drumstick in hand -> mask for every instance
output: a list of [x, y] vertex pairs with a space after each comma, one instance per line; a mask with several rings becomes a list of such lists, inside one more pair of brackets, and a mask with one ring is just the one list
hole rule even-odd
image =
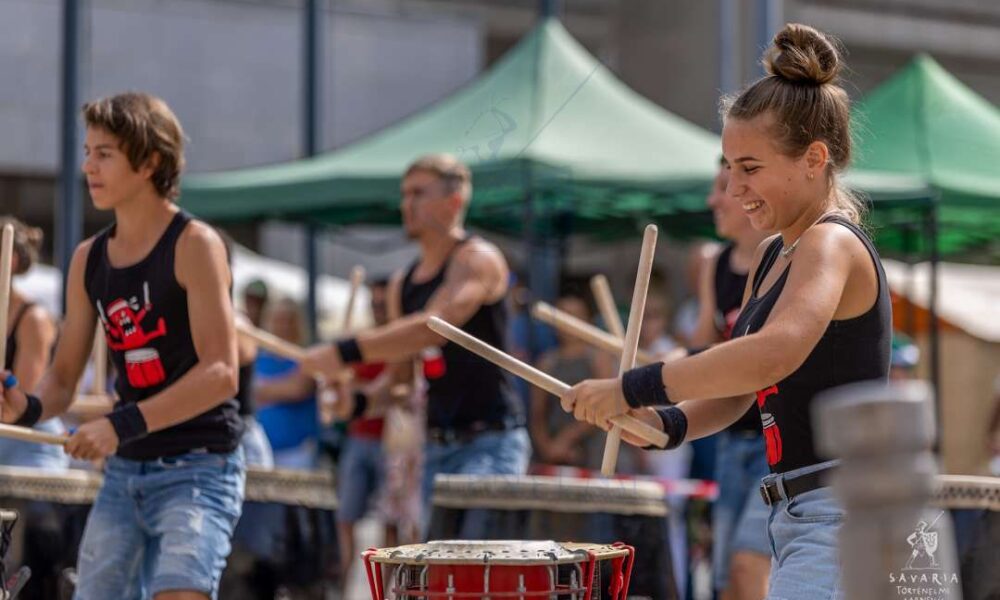
[[93, 377], [91, 389], [92, 395], [97, 396], [107, 395], [106, 385], [107, 381], [107, 349], [104, 328], [102, 323], [99, 320], [96, 329], [92, 354], [93, 358]]
[[[431, 317], [427, 325], [430, 329], [445, 338], [480, 356], [558, 397], [562, 396], [571, 388], [567, 384], [497, 349], [439, 318]], [[629, 415], [620, 415], [611, 419], [612, 423], [616, 423], [634, 435], [660, 448], [665, 447], [669, 439], [665, 433]]]
[[353, 309], [358, 291], [364, 281], [366, 273], [364, 267], [357, 265], [352, 268], [350, 279], [350, 289], [344, 316], [342, 327], [343, 332], [349, 331], [350, 327]]
[[[626, 332], [620, 365], [619, 376], [635, 366], [635, 362], [652, 267], [658, 231], [655, 225], [649, 224], [645, 229], [640, 257]], [[620, 449], [621, 427], [615, 423], [608, 432], [601, 468], [602, 474], [609, 476], [614, 474]]]
[[14, 232], [12, 224], [5, 224], [2, 230], [2, 239], [0, 239], [0, 371], [13, 366], [5, 364], [6, 357], [8, 314], [11, 286]]
[[615, 304], [607, 277], [602, 274], [599, 274], [592, 277], [590, 281], [591, 289], [606, 327], [611, 334], [620, 339], [625, 339], [625, 329]]
[[5, 424], [0, 424], [0, 437], [35, 443], [58, 445], [64, 445], [68, 440], [68, 436], [42, 432], [30, 428]]

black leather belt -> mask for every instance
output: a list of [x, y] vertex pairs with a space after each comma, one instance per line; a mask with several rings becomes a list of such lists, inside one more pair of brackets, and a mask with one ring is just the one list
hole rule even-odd
[[488, 432], [504, 431], [513, 428], [514, 425], [503, 422], [496, 422], [476, 421], [466, 426], [457, 428], [446, 428], [432, 427], [428, 428], [427, 435], [428, 441], [439, 444], [460, 443], [466, 443], [472, 440], [479, 435]]
[[[828, 485], [827, 478], [836, 469], [832, 466], [824, 469], [789, 478], [780, 477], [767, 480], [761, 484], [759, 490], [765, 504], [769, 506], [783, 499], [790, 500], [800, 494]], [[783, 481], [784, 495], [779, 485], [779, 481]]]

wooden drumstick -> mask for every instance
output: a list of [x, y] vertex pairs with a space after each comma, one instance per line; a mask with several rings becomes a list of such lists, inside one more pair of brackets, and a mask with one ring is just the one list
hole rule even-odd
[[2, 239], [0, 239], [0, 371], [14, 365], [5, 365], [6, 356], [7, 340], [8, 313], [11, 288], [14, 232], [13, 225], [7, 223], [2, 230]]
[[[655, 225], [650, 224], [645, 227], [642, 246], [630, 310], [620, 365], [619, 376], [635, 366], [635, 362], [654, 256], [658, 231]], [[603, 475], [610, 476], [614, 474], [620, 449], [621, 427], [616, 424], [608, 431], [601, 469]]]
[[352, 268], [350, 279], [350, 290], [345, 311], [342, 328], [345, 332], [349, 330], [354, 306], [358, 290], [364, 281], [366, 273], [364, 267], [357, 265]]
[[623, 340], [625, 336], [625, 329], [615, 304], [608, 280], [605, 275], [599, 274], [592, 277], [590, 281], [591, 289], [596, 301], [601, 315], [609, 332], [616, 337]]
[[300, 363], [304, 361], [306, 357], [306, 353], [305, 349], [280, 338], [266, 331], [255, 327], [248, 322], [238, 321], [236, 325], [237, 332], [241, 335], [252, 340], [260, 347], [274, 354], [291, 360]]
[[[575, 337], [597, 348], [619, 356], [623, 350], [624, 343], [622, 339], [572, 315], [544, 302], [537, 302], [532, 308], [532, 316], [562, 332]], [[637, 352], [637, 362], [642, 365], [651, 364], [659, 360], [654, 356], [641, 350]]]
[[5, 424], [0, 424], [0, 437], [29, 442], [54, 445], [63, 445], [70, 439], [65, 435], [51, 434], [35, 430], [30, 428]]
[[[493, 347], [439, 318], [431, 317], [427, 325], [432, 331], [537, 386], [558, 397], [562, 397], [571, 387], [567, 384]], [[661, 448], [666, 446], [669, 439], [665, 433], [629, 415], [622, 415], [612, 418], [612, 422], [647, 442]]]
[[93, 378], [91, 388], [92, 394], [96, 396], [102, 396], [107, 395], [106, 385], [107, 381], [107, 349], [104, 328], [102, 323], [98, 321], [95, 334], [95, 338], [93, 348]]

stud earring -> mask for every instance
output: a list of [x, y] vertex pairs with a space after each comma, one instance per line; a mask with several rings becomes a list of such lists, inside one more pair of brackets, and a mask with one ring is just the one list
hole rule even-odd
[[807, 173], [807, 177], [809, 180], [813, 180], [814, 178], [814, 174], [813, 172], [809, 172]]

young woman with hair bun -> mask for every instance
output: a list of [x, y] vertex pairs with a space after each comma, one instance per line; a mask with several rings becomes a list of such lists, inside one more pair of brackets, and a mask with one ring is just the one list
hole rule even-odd
[[[739, 418], [753, 402], [760, 408], [770, 473], [762, 480], [761, 492], [771, 510], [768, 525], [773, 557], [768, 599], [841, 598], [837, 535], [844, 513], [826, 482], [837, 461], [823, 461], [816, 453], [810, 411], [815, 395], [827, 389], [858, 381], [887, 379], [890, 354], [891, 308], [885, 275], [873, 244], [861, 228], [862, 204], [839, 184], [839, 173], [848, 166], [851, 154], [849, 99], [837, 82], [843, 64], [836, 41], [809, 26], [788, 23], [777, 35], [763, 57], [768, 74], [723, 104], [723, 153], [730, 175], [727, 192], [739, 201], [755, 229], [779, 232], [762, 243], [756, 251], [732, 339], [680, 360], [633, 369], [619, 379], [591, 380], [575, 385], [561, 402], [580, 419], [607, 428], [611, 417], [628, 412], [666, 430], [672, 445], [718, 432]], [[625, 440], [643, 443], [625, 433]]]

